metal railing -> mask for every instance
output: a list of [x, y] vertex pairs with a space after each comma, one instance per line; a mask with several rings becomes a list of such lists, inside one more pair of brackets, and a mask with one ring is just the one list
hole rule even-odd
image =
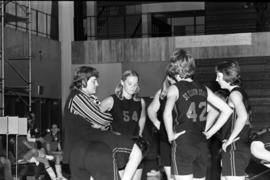
[[[125, 13], [110, 13], [109, 9], [100, 8], [100, 12], [97, 12], [98, 16], [87, 16], [83, 17], [84, 21], [84, 40], [91, 39], [103, 39], [126, 38], [151, 37], [179, 36], [213, 34], [221, 34], [238, 33], [253, 32], [270, 31], [270, 18], [268, 18], [264, 30], [259, 30], [256, 26], [256, 22], [257, 16], [256, 11], [249, 11], [243, 16], [242, 12], [218, 12], [220, 16], [216, 18], [216, 14], [205, 14], [205, 12], [198, 12], [194, 11], [182, 16], [178, 14], [176, 18], [172, 15], [164, 13], [129, 14]], [[147, 32], [143, 32], [142, 18], [143, 14], [151, 18], [150, 30]], [[190, 22], [178, 24], [172, 22], [178, 18], [190, 18]], [[163, 24], [158, 22], [158, 18], [159, 16], [163, 17]], [[239, 17], [230, 21], [230, 17]], [[218, 18], [223, 19], [221, 23], [217, 18]], [[198, 18], [203, 19], [203, 21], [198, 21]], [[131, 30], [131, 25], [134, 26]], [[163, 28], [165, 26], [168, 28]], [[153, 20], [153, 18], [157, 20]]]
[[[51, 32], [51, 26], [55, 24], [54, 22], [57, 22], [57, 17], [45, 12], [32, 8], [31, 7], [32, 24], [31, 31], [33, 35], [41, 36], [52, 39], [57, 40], [58, 40], [58, 35]], [[12, 28], [16, 30], [27, 31], [27, 27], [25, 23], [21, 22], [14, 21], [14, 22], [11, 21], [6, 23], [6, 26]], [[8, 3], [11, 3], [12, 5], [9, 4], [9, 7], [12, 7], [14, 11], [13, 15], [20, 18], [19, 12], [22, 8], [26, 8], [28, 7], [15, 1], [11, 1]], [[12, 14], [10, 12], [9, 11], [9, 14]], [[20, 15], [23, 16], [25, 15]]]
[[[90, 39], [103, 39], [124, 38], [128, 38], [151, 37], [155, 37], [159, 35], [161, 36], [173, 36], [177, 34], [181, 34], [172, 30], [173, 26], [171, 24], [167, 23], [167, 26], [171, 26], [171, 30], [167, 31], [159, 31], [160, 28], [162, 28], [160, 23], [152, 21], [151, 27], [151, 31], [147, 32], [148, 33], [143, 33], [142, 28], [142, 14], [134, 14], [130, 15], [121, 16], [117, 15], [104, 16], [97, 18], [97, 16], [87, 16], [83, 17], [84, 21], [84, 30], [85, 38]], [[182, 35], [186, 35], [203, 34], [204, 32], [204, 24], [197, 24], [189, 25], [191, 24], [183, 25], [187, 29], [185, 34], [182, 33]], [[153, 18], [156, 13], [149, 13], [143, 14]], [[167, 22], [171, 21], [169, 17]], [[190, 30], [191, 28], [196, 30]]]

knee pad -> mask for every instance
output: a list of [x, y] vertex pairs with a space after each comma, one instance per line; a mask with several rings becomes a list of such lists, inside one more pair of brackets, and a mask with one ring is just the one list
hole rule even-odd
[[146, 155], [148, 152], [149, 148], [149, 144], [144, 138], [139, 136], [136, 136], [132, 138], [141, 150], [144, 157], [145, 155], [146, 157]]

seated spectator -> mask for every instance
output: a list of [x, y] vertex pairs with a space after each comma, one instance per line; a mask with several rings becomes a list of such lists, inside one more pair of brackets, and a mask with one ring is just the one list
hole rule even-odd
[[11, 163], [9, 159], [4, 156], [0, 156], [0, 168], [3, 168], [4, 170], [4, 179], [7, 180], [13, 180], [11, 168]]
[[62, 178], [63, 180], [65, 179], [62, 174], [62, 171], [61, 162], [63, 158], [62, 153], [61, 141], [60, 134], [60, 130], [57, 125], [58, 124], [52, 124], [52, 126], [50, 132], [46, 134], [45, 138], [46, 142], [46, 151], [48, 155], [52, 155], [54, 157], [55, 161], [55, 168], [57, 176], [57, 178], [61, 179]]
[[[18, 163], [27, 162], [32, 162], [36, 163], [35, 172], [35, 178], [37, 179], [39, 178], [42, 166], [40, 166], [40, 163], [42, 163], [51, 179], [53, 180], [57, 179], [54, 171], [50, 166], [48, 160], [53, 159], [53, 156], [50, 156], [46, 155], [45, 145], [45, 140], [41, 136], [41, 134], [38, 128], [35, 128], [35, 117], [34, 113], [29, 113], [28, 118], [28, 127], [27, 135], [26, 137], [22, 136], [20, 136], [18, 141], [19, 143], [18, 147], [23, 147], [24, 151], [19, 153], [19, 158]], [[19, 173], [20, 176], [24, 176], [24, 175], [27, 171], [28, 167], [25, 168], [27, 169]]]
[[11, 165], [11, 161], [7, 158], [6, 159], [5, 151], [3, 147], [2, 139], [2, 135], [0, 138], [0, 169], [3, 169], [4, 171], [4, 176], [3, 176], [5, 180], [10, 180], [14, 179], [12, 177]]

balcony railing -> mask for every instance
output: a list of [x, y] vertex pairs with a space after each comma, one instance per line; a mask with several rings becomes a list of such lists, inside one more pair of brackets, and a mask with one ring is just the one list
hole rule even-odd
[[[31, 9], [31, 22], [32, 26], [31, 30], [32, 34], [39, 36], [41, 36], [52, 39], [57, 40], [58, 40], [58, 34], [57, 34], [53, 31], [51, 31], [52, 26], [56, 26], [57, 25], [58, 17], [52, 15], [48, 13], [32, 8]], [[14, 1], [10, 1], [5, 9], [5, 12], [20, 18], [21, 17], [25, 18], [27, 17], [26, 13], [28, 8], [27, 6], [23, 4], [19, 4], [18, 2]], [[24, 22], [11, 21], [6, 23], [6, 26], [12, 28], [16, 30], [26, 31], [27, 29], [27, 24]]]
[[[98, 13], [98, 16], [87, 16], [83, 17], [84, 25], [84, 38], [79, 40], [96, 39], [132, 38], [147, 37], [181, 36], [194, 35], [220, 34], [237, 33], [253, 32], [270, 31], [270, 16], [268, 15], [263, 28], [258, 29], [258, 15], [255, 10], [248, 11], [244, 15], [237, 11], [233, 12], [218, 12], [218, 16], [214, 13], [207, 13], [204, 11], [195, 11], [180, 13], [174, 11], [174, 14], [158, 13], [135, 14], [119, 13], [110, 13], [110, 10], [102, 8], [102, 12]], [[142, 16], [147, 16], [149, 25], [143, 25]], [[148, 31], [143, 30], [143, 26], [147, 26]]]

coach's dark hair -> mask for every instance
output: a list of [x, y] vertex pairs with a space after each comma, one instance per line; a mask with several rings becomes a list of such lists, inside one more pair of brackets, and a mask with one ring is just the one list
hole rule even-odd
[[87, 82], [91, 77], [95, 77], [98, 78], [99, 76], [99, 72], [94, 67], [86, 66], [80, 66], [75, 72], [72, 83], [70, 87], [70, 89], [76, 88], [80, 89], [87, 86]]
[[240, 67], [238, 62], [233, 60], [227, 60], [229, 61], [224, 61], [220, 63], [217, 64], [214, 71], [222, 73], [224, 81], [225, 81], [231, 85], [241, 85], [240, 72]]
[[196, 66], [194, 58], [184, 50], [182, 49], [181, 49], [173, 52], [173, 55], [171, 56], [169, 65], [167, 67], [167, 73], [170, 77], [174, 78], [173, 77], [178, 74], [180, 77], [186, 79], [186, 78], [190, 78], [194, 75]]

